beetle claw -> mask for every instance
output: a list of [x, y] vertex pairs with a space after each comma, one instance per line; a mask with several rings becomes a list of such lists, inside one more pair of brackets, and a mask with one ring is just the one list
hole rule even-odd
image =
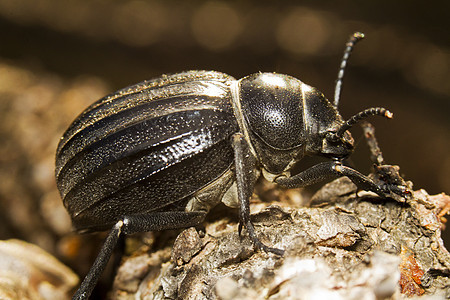
[[283, 256], [285, 252], [285, 250], [276, 248], [269, 247], [264, 244], [258, 239], [257, 239], [253, 241], [253, 242], [255, 246], [258, 250], [262, 250], [267, 253], [273, 253], [279, 256]]
[[399, 196], [405, 199], [409, 199], [412, 195], [412, 193], [410, 189], [407, 186], [403, 185], [398, 185], [390, 184], [384, 186], [384, 189], [387, 195], [388, 196], [392, 197], [394, 194], [394, 197], [397, 198], [395, 196]]
[[267, 253], [273, 253], [279, 256], [283, 256], [285, 250], [269, 247], [260, 241], [256, 235], [253, 224], [249, 221], [246, 225], [247, 230], [249, 234], [249, 236], [253, 243], [254, 247], [258, 250], [262, 250]]

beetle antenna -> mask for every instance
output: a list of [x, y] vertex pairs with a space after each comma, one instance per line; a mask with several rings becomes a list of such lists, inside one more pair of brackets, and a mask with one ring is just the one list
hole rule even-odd
[[388, 110], [384, 108], [378, 107], [374, 107], [376, 108], [369, 108], [362, 111], [353, 116], [344, 123], [337, 131], [334, 135], [337, 137], [342, 137], [345, 131], [349, 129], [355, 124], [364, 119], [370, 116], [379, 115], [390, 119], [393, 118], [393, 113], [392, 113]]
[[334, 106], [336, 107], [338, 106], [340, 97], [344, 73], [347, 63], [348, 60], [355, 44], [360, 40], [364, 38], [364, 34], [360, 32], [356, 32], [351, 35], [350, 40], [346, 43], [346, 47], [344, 53], [338, 73], [338, 76], [336, 82], [334, 98]]

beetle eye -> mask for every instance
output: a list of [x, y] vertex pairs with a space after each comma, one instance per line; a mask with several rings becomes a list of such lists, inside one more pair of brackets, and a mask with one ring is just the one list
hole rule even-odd
[[328, 131], [325, 136], [325, 139], [329, 146], [347, 145], [345, 146], [348, 147], [353, 147], [354, 141], [351, 135], [348, 131], [345, 131], [343, 135], [339, 136], [336, 132], [332, 131]]
[[334, 143], [339, 141], [339, 137], [337, 136], [336, 132], [330, 131], [328, 131], [325, 136], [326, 140], [330, 142]]

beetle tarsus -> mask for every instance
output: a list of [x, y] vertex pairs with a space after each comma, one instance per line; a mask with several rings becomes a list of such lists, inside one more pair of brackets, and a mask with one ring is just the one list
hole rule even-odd
[[381, 185], [381, 189], [388, 194], [393, 193], [405, 199], [407, 199], [413, 195], [410, 188], [405, 181], [401, 176], [399, 172], [399, 167], [395, 166], [386, 165], [383, 156], [382, 152], [378, 144], [375, 134], [375, 127], [367, 121], [363, 121], [361, 124], [371, 155], [371, 159], [374, 165], [373, 165], [375, 176], [385, 183]]
[[388, 184], [385, 184], [380, 186], [380, 188], [387, 194], [389, 194], [391, 192], [400, 196], [406, 198], [412, 195], [412, 193], [407, 187], [402, 185]]
[[267, 253], [273, 253], [282, 257], [285, 251], [285, 250], [269, 247], [267, 246], [259, 240], [256, 234], [253, 223], [249, 221], [250, 222], [247, 222], [246, 226], [249, 236], [252, 241], [255, 248], [259, 250], [262, 250]]

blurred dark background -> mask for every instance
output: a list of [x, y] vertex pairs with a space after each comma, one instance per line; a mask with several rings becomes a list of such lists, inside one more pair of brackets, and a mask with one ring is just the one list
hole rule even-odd
[[[399, 165], [406, 179], [413, 181], [415, 189], [423, 188], [430, 194], [450, 191], [450, 34], [450, 1], [444, 1], [289, 1], [184, 1], [162, 0], [146, 1], [60, 0], [0, 0], [0, 239], [18, 238], [33, 242], [68, 262], [82, 261], [77, 250], [85, 240], [76, 240], [77, 235], [71, 233], [70, 221], [62, 205], [54, 183], [54, 152], [60, 136], [75, 117], [89, 104], [110, 92], [128, 85], [163, 74], [193, 69], [210, 69], [224, 72], [239, 78], [258, 71], [272, 71], [291, 75], [321, 90], [329, 99], [333, 98], [334, 84], [345, 44], [352, 31], [363, 31], [367, 38], [357, 46], [352, 56], [346, 73], [340, 107], [341, 114], [346, 118], [369, 106], [385, 106], [395, 113], [394, 120], [371, 119], [377, 130], [377, 135], [387, 163]], [[362, 129], [356, 128], [352, 131], [355, 139], [361, 141], [352, 159], [355, 166], [366, 174], [370, 169], [367, 147], [362, 139]], [[82, 272], [89, 266], [78, 265]]]

